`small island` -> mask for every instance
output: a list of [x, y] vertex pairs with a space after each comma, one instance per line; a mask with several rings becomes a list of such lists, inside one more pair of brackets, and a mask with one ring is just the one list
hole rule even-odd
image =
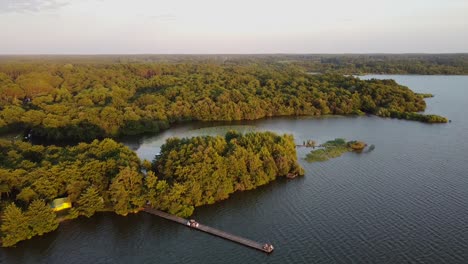
[[336, 138], [336, 139], [328, 141], [323, 144], [319, 146], [320, 149], [313, 150], [307, 154], [306, 159], [309, 162], [316, 162], [329, 160], [329, 159], [338, 157], [347, 152], [355, 151], [356, 152], [362, 152], [367, 145], [367, 144], [361, 141], [347, 141], [342, 138]]

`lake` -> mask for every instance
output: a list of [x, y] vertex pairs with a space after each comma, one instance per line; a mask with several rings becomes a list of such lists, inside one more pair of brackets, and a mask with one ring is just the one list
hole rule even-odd
[[202, 223], [261, 242], [271, 242], [276, 250], [270, 255], [142, 213], [123, 217], [110, 213], [101, 213], [89, 219], [84, 218], [62, 223], [55, 232], [20, 243], [14, 248], [0, 249], [0, 263], [268, 263], [468, 263], [468, 111], [468, 76], [421, 76], [377, 75], [360, 78], [391, 78], [417, 92], [435, 94], [434, 98], [427, 99], [427, 113], [436, 113], [451, 119], [452, 123], [432, 125], [409, 121], [371, 117], [277, 118], [243, 122], [197, 122], [181, 125], [156, 135], [122, 140], [143, 158], [152, 159], [166, 139], [171, 136], [217, 135], [234, 128], [243, 132], [270, 130], [279, 133], [292, 133], [298, 144], [312, 138], [319, 143], [339, 137], [360, 140], [376, 146], [374, 151], [360, 154], [346, 153], [342, 157], [319, 163], [307, 163], [303, 159], [310, 149], [298, 148], [298, 157], [306, 172], [306, 176], [292, 180], [281, 179], [258, 189], [234, 194], [229, 199], [213, 205], [197, 208], [193, 217]]

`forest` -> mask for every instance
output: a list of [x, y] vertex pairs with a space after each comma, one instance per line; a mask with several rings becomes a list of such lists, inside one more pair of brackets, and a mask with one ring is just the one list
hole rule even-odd
[[[196, 207], [228, 198], [234, 192], [254, 189], [279, 177], [304, 174], [303, 169], [298, 165], [294, 140], [291, 135], [277, 135], [271, 132], [242, 134], [232, 131], [221, 137], [170, 138], [153, 161], [141, 161], [133, 151], [110, 138], [160, 131], [178, 123], [195, 120], [206, 121], [250, 120], [278, 116], [362, 115], [367, 114], [432, 123], [444, 123], [448, 121], [445, 117], [422, 114], [426, 106], [424, 99], [429, 94], [418, 94], [392, 80], [366, 80], [344, 75], [353, 63], [357, 65], [360, 58], [350, 60], [345, 68], [326, 65], [341, 65], [342, 59], [332, 60], [328, 57], [318, 57], [304, 55], [264, 56], [221, 55], [205, 56], [143, 56], [48, 56], [42, 57], [0, 56], [0, 134], [13, 132], [45, 140], [55, 144], [74, 141], [75, 145], [64, 146], [31, 144], [20, 139], [0, 140], [0, 238], [3, 246], [11, 246], [20, 241], [55, 230], [60, 222], [82, 216], [89, 217], [100, 211], [113, 211], [121, 215], [138, 212], [147, 201], [154, 207], [184, 217], [191, 215]], [[71, 201], [73, 207], [57, 214], [48, 206], [55, 198], [66, 198]], [[464, 68], [465, 58], [445, 58], [448, 62], [443, 67]], [[322, 74], [311, 74], [318, 60]]]
[[[139, 160], [135, 153], [123, 145], [111, 139], [98, 140], [67, 147], [33, 145], [28, 142], [0, 140], [0, 191], [1, 227], [0, 236], [4, 246], [11, 246], [20, 241], [55, 230], [60, 221], [80, 217], [90, 217], [97, 211], [113, 211], [121, 215], [139, 211], [147, 201], [154, 207], [184, 217], [190, 216], [196, 207], [228, 198], [230, 194], [239, 191], [250, 190], [292, 173], [300, 176], [304, 173], [297, 161], [294, 139], [291, 135], [277, 135], [270, 132], [241, 134], [232, 130], [224, 136], [184, 138], [171, 138], [161, 147], [161, 152], [152, 162]], [[63, 213], [57, 214], [47, 205], [57, 197], [68, 197], [74, 206]]]
[[177, 63], [231, 65], [282, 65], [286, 64], [301, 67], [304, 71], [318, 73], [333, 73], [353, 75], [372, 74], [402, 74], [439, 75], [468, 75], [468, 53], [458, 54], [224, 54], [202, 55], [183, 55], [179, 54], [165, 55], [52, 55], [0, 55], [0, 64], [73, 64], [140, 64]]
[[353, 75], [374, 74], [408, 74], [431, 75], [468, 75], [468, 54], [350, 54], [348, 55], [321, 55], [309, 56], [305, 55], [298, 58], [290, 58], [291, 62], [311, 72], [347, 74]]
[[23, 131], [36, 137], [53, 141], [60, 140], [90, 141], [96, 139], [153, 132], [168, 128], [174, 123], [195, 120], [251, 120], [274, 116], [375, 114], [379, 116], [414, 120], [431, 123], [447, 122], [447, 118], [416, 113], [425, 110], [424, 98], [392, 80], [363, 80], [353, 77], [330, 73], [318, 75], [309, 74], [299, 66], [286, 63], [247, 63], [235, 65], [224, 63], [196, 62], [178, 63], [168, 62], [146, 63], [38, 63], [18, 63], [0, 63], [0, 132]]

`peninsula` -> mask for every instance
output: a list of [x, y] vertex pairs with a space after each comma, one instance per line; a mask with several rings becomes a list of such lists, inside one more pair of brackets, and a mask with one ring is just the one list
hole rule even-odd
[[50, 141], [71, 140], [77, 142], [154, 132], [169, 128], [174, 124], [194, 120], [209, 121], [251, 120], [277, 116], [289, 116], [354, 115], [371, 114], [379, 116], [420, 121], [430, 123], [446, 123], [447, 119], [439, 116], [422, 114], [426, 107], [424, 98], [392, 80], [361, 80], [355, 77], [331, 73], [312, 75], [296, 64], [282, 63], [222, 63], [199, 61], [192, 62], [120, 63], [102, 61], [98, 60], [85, 65], [78, 60], [67, 60], [75, 63], [61, 63], [44, 61], [0, 63], [0, 133], [22, 131], [26, 136]]

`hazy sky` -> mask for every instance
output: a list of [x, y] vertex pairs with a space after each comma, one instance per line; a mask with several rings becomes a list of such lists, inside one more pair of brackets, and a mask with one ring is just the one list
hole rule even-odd
[[117, 0], [0, 0], [0, 54], [90, 54], [113, 53], [376, 53], [380, 52], [393, 53], [426, 52], [431, 53], [468, 52], [468, 0], [288, 0], [282, 1], [268, 0]]

